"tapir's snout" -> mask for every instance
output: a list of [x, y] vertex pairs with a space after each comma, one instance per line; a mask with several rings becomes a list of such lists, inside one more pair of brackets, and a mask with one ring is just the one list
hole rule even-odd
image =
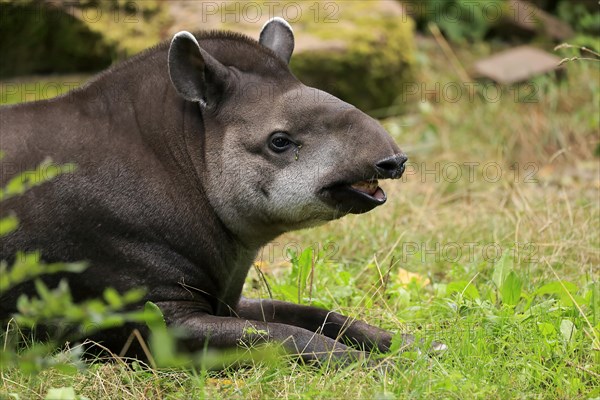
[[399, 179], [405, 171], [405, 164], [408, 159], [406, 155], [402, 153], [383, 159], [375, 164], [375, 168], [382, 178], [389, 179]]
[[[344, 117], [336, 122], [341, 126], [336, 130], [344, 133], [343, 140], [346, 144], [346, 152], [352, 156], [340, 161], [340, 168], [330, 176], [318, 193], [322, 200], [334, 208], [338, 212], [357, 214], [367, 212], [387, 202], [387, 196], [384, 190], [379, 185], [379, 180], [386, 179], [398, 179], [403, 175], [408, 158], [379, 123], [356, 109], [351, 109], [340, 115]], [[340, 128], [350, 123], [350, 128], [345, 130]]]
[[405, 171], [405, 165], [408, 159], [404, 153], [398, 153], [392, 156], [387, 157], [373, 164], [369, 170], [375, 173], [369, 176], [365, 176], [365, 172], [344, 179], [326, 187], [321, 193], [326, 201], [337, 208], [335, 209], [348, 213], [363, 213], [385, 203], [387, 199], [385, 192], [379, 185], [379, 179], [399, 179]]

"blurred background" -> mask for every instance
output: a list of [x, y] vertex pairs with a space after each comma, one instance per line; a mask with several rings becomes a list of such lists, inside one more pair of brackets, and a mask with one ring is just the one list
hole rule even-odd
[[[600, 62], [572, 58], [597, 58], [579, 47], [600, 50], [600, 6], [597, 0], [470, 0], [274, 1], [117, 1], [33, 1], [0, 1], [0, 104], [10, 104], [52, 97], [85, 83], [93, 74], [170, 37], [179, 30], [230, 29], [257, 38], [263, 23], [273, 16], [283, 16], [295, 29], [297, 44], [291, 64], [292, 71], [305, 83], [328, 91], [378, 118], [412, 159], [402, 184], [388, 188], [391, 203], [359, 219], [350, 217], [324, 228], [291, 234], [283, 240], [301, 243], [336, 243], [335, 260], [360, 264], [380, 253], [404, 258], [403, 268], [444, 278], [448, 272], [448, 262], [437, 260], [407, 259], [395, 240], [400, 235], [430, 241], [511, 238], [518, 217], [508, 217], [502, 207], [536, 213], [567, 200], [592, 204], [599, 198]], [[551, 241], [534, 216], [529, 230], [520, 227], [526, 241]], [[263, 259], [265, 268], [289, 264], [289, 249], [282, 248]], [[598, 262], [598, 241], [595, 235], [581, 234], [585, 249], [595, 248], [587, 262]], [[574, 273], [580, 266], [581, 252], [571, 261]], [[555, 46], [567, 42], [571, 45], [555, 50]]]
[[[115, 1], [0, 1], [0, 104], [10, 104], [52, 97], [85, 83], [93, 74], [170, 37], [179, 30], [224, 29], [238, 31], [257, 38], [263, 23], [273, 16], [283, 16], [295, 29], [297, 43], [290, 69], [305, 83], [328, 91], [378, 118], [412, 159], [402, 184], [389, 187], [391, 203], [360, 219], [350, 217], [323, 228], [292, 234], [284, 239], [307, 243], [336, 243], [332, 259], [361, 264], [379, 253], [406, 258], [402, 268], [443, 278], [448, 274], [448, 263], [442, 260], [407, 259], [395, 239], [401, 235], [422, 240], [498, 240], [512, 238], [518, 217], [507, 215], [508, 210], [537, 214], [566, 201], [590, 205], [598, 200], [599, 181], [600, 71], [597, 57], [579, 47], [600, 50], [600, 6], [597, 0], [573, 0], [273, 1]], [[591, 207], [591, 230], [578, 236], [589, 253], [583, 264], [598, 263], [598, 237], [589, 234], [598, 226], [597, 207]], [[527, 242], [553, 242], [540, 218], [534, 216], [519, 230]], [[281, 249], [268, 256], [264, 267], [288, 264], [288, 250]], [[573, 258], [567, 257], [574, 273], [581, 266], [583, 252], [574, 250]], [[555, 46], [567, 42], [571, 45], [555, 50]], [[551, 245], [547, 253], [557, 255]]]
[[[291, 22], [297, 34], [297, 46], [292, 68], [302, 81], [329, 91], [361, 108], [382, 116], [404, 111], [407, 101], [402, 95], [415, 82], [430, 82], [439, 80], [419, 73], [432, 57], [429, 44], [433, 34], [441, 35], [460, 51], [465, 50], [456, 61], [445, 58], [460, 79], [470, 79], [466, 73], [475, 60], [499, 50], [523, 44], [530, 44], [549, 50], [562, 41], [597, 49], [600, 32], [599, 4], [594, 0], [441, 0], [307, 1], [245, 2], [236, 1], [86, 0], [77, 1], [57, 0], [4, 1], [0, 2], [0, 49], [3, 61], [0, 65], [0, 79], [22, 78], [33, 75], [78, 74], [73, 81], [83, 81], [88, 76], [170, 37], [179, 30], [230, 29], [256, 37], [261, 27], [272, 16], [282, 16]], [[21, 101], [26, 99], [4, 94], [3, 102]], [[443, 48], [432, 46], [432, 50], [448, 57]]]

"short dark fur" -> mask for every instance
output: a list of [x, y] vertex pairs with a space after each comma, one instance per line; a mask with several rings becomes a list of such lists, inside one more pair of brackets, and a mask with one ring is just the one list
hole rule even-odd
[[[211, 31], [198, 31], [193, 33], [194, 37], [204, 45], [211, 47], [208, 43], [211, 41], [218, 41], [219, 46], [214, 47], [215, 50], [211, 53], [225, 65], [234, 66], [242, 70], [249, 71], [253, 71], [264, 74], [272, 73], [276, 73], [282, 69], [288, 70], [288, 65], [282, 60], [277, 57], [272, 50], [261, 45], [255, 40], [246, 35], [237, 32], [213, 30]], [[137, 55], [129, 59], [117, 64], [98, 74], [96, 79], [92, 80], [91, 83], [119, 69], [128, 68], [132, 64], [136, 64], [153, 55], [157, 52], [167, 51], [171, 42], [167, 40], [143, 51]], [[245, 56], [241, 56], [234, 50], [239, 50], [243, 52]]]

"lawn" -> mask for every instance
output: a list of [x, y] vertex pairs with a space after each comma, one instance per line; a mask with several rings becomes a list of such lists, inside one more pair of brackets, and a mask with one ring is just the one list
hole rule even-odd
[[[250, 297], [272, 297], [330, 308], [397, 332], [411, 332], [426, 343], [434, 339], [447, 343], [448, 350], [439, 356], [416, 351], [394, 352], [381, 358], [381, 368], [353, 365], [340, 369], [302, 366], [282, 356], [254, 362], [253, 367], [212, 372], [199, 369], [152, 368], [140, 363], [127, 364], [117, 361], [89, 363], [75, 374], [53, 368], [31, 377], [14, 368], [1, 371], [0, 398], [43, 399], [51, 388], [72, 388], [75, 394], [89, 398], [152, 399], [260, 399], [265, 398], [430, 399], [585, 399], [600, 398], [600, 119], [600, 70], [596, 62], [568, 62], [565, 77], [543, 76], [527, 84], [502, 89], [483, 83], [462, 85], [433, 41], [424, 40], [419, 44], [418, 67], [421, 86], [405, 99], [409, 108], [402, 114], [381, 121], [411, 159], [402, 181], [384, 183], [389, 200], [385, 205], [365, 215], [350, 216], [318, 228], [287, 234], [265, 248], [247, 282], [245, 294]], [[1, 84], [0, 98], [5, 104], [45, 96], [34, 88], [27, 99], [21, 92], [25, 86]], [[458, 49], [458, 56], [465, 65], [492, 51], [490, 45], [480, 44]]]

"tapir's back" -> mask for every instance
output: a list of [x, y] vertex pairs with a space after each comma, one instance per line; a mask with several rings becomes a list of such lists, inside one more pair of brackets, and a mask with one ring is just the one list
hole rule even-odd
[[65, 132], [57, 132], [57, 121], [61, 121], [59, 108], [56, 107], [57, 102], [40, 101], [32, 103], [27, 103], [4, 107], [0, 107], [0, 125], [1, 137], [0, 148], [3, 152], [2, 167], [0, 178], [0, 184], [4, 185], [8, 180], [18, 173], [35, 168], [41, 161], [56, 154], [54, 143], [54, 137], [59, 136]]

